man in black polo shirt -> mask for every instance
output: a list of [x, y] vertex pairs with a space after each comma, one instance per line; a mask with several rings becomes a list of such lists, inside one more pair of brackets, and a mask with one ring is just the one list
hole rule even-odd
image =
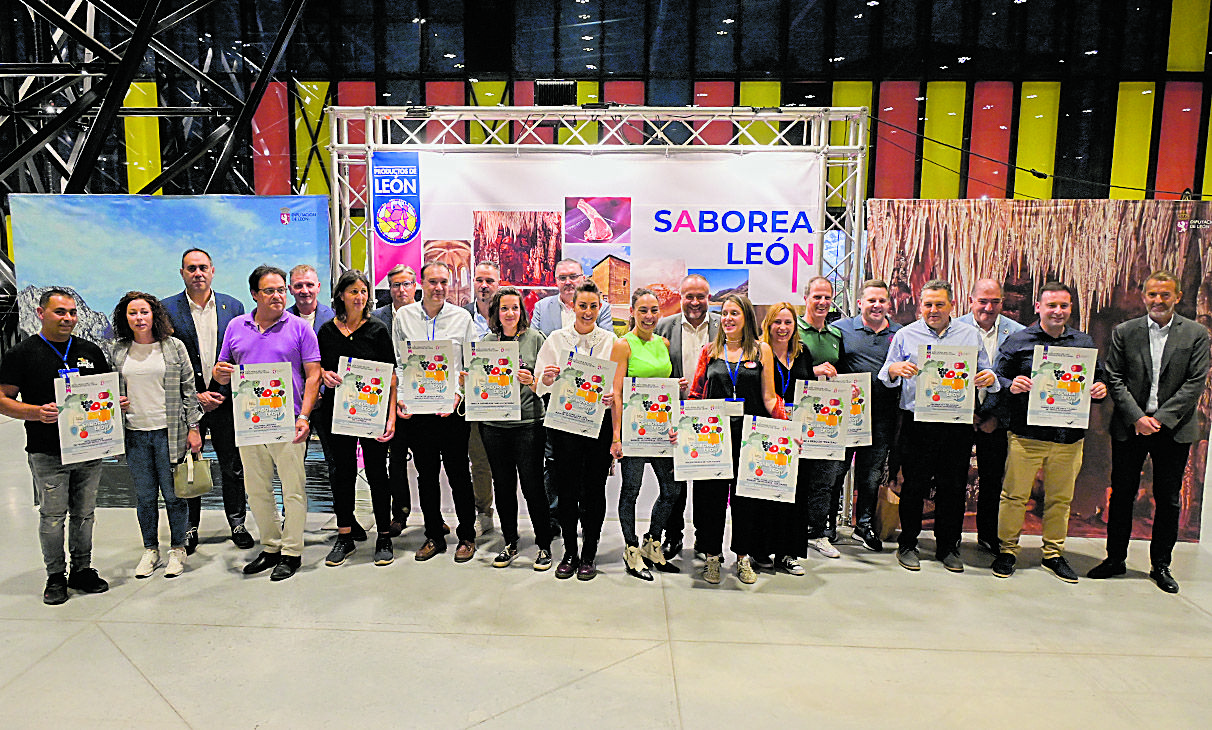
[[[42, 293], [36, 312], [42, 323], [41, 331], [11, 349], [0, 364], [0, 414], [25, 421], [28, 461], [39, 500], [41, 547], [48, 576], [43, 596], [45, 604], [56, 605], [66, 602], [69, 587], [89, 594], [108, 591], [108, 585], [91, 566], [93, 520], [101, 471], [101, 459], [66, 465], [62, 464], [54, 381], [65, 370], [78, 370], [81, 376], [111, 371], [104, 354], [95, 344], [71, 336], [78, 319], [75, 296], [65, 289], [51, 288]], [[68, 523], [68, 547], [71, 558], [71, 578], [66, 575], [67, 566], [64, 554], [64, 524]]]
[[[843, 338], [842, 371], [849, 373], [872, 373], [868, 402], [868, 412], [872, 440], [870, 445], [847, 448], [846, 466], [854, 458], [854, 485], [857, 498], [854, 537], [868, 549], [877, 552], [882, 551], [882, 542], [872, 525], [879, 487], [887, 480], [887, 465], [890, 449], [897, 428], [899, 391], [880, 382], [877, 376], [884, 363], [894, 333], [900, 329], [900, 325], [888, 319], [890, 305], [888, 287], [884, 281], [872, 279], [864, 283], [858, 298], [859, 315], [835, 323]], [[844, 471], [834, 486], [835, 494], [839, 494], [845, 477]]]

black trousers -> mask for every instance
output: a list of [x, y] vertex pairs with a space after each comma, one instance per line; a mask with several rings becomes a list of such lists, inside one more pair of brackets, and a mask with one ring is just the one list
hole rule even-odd
[[402, 419], [407, 425], [407, 436], [418, 475], [418, 494], [425, 525], [425, 537], [440, 543], [444, 542], [443, 517], [441, 512], [440, 471], [444, 468], [450, 487], [458, 521], [456, 535], [460, 541], [474, 541], [476, 513], [468, 460], [468, 440], [471, 432], [463, 416], [453, 414], [444, 417], [433, 414], [424, 414]]
[[978, 540], [985, 541], [993, 545], [998, 545], [998, 517], [1001, 491], [1008, 451], [1007, 429], [999, 428], [990, 433], [986, 433], [978, 429], [974, 430], [974, 435], [978, 474], [977, 516], [976, 520]]
[[408, 428], [404, 419], [398, 419], [395, 435], [388, 445], [389, 458], [388, 462], [389, 484], [392, 518], [403, 522], [405, 517], [412, 509], [411, 490], [408, 480], [408, 453], [409, 449]]
[[922, 525], [924, 500], [934, 491], [934, 531], [936, 542], [936, 555], [940, 558], [957, 549], [962, 535], [967, 479], [973, 444], [973, 429], [970, 423], [952, 424], [914, 421], [912, 412], [903, 411], [900, 442], [903, 479], [899, 511], [901, 530], [898, 542], [901, 550], [916, 548]]
[[551, 478], [558, 492], [558, 513], [566, 554], [577, 554], [577, 529], [579, 521], [583, 543], [579, 554], [582, 562], [595, 560], [606, 510], [605, 486], [612, 458], [610, 451], [613, 429], [608, 413], [596, 438], [592, 438], [547, 428], [547, 439], [553, 454]]
[[687, 495], [691, 483], [684, 481], [676, 481], [675, 485], [677, 493], [672, 503], [671, 510], [665, 525], [664, 533], [668, 541], [681, 542], [683, 538], [685, 527], [685, 515], [687, 504]]
[[543, 463], [546, 439], [546, 431], [541, 421], [508, 428], [504, 428], [481, 423], [479, 429], [491, 471], [497, 513], [505, 543], [516, 543], [518, 539], [518, 502], [517, 495], [519, 484], [528, 509], [538, 547], [550, 550], [552, 537], [548, 503], [543, 480]]
[[1182, 480], [1192, 444], [1175, 442], [1171, 429], [1164, 428], [1159, 432], [1148, 436], [1132, 435], [1127, 440], [1112, 440], [1111, 496], [1109, 504], [1107, 550], [1109, 559], [1120, 561], [1126, 560], [1132, 528], [1134, 505], [1140, 486], [1141, 472], [1146, 455], [1151, 458], [1153, 469], [1152, 491], [1155, 507], [1150, 547], [1151, 564], [1155, 567], [1168, 567], [1171, 561], [1173, 546], [1177, 540]]
[[361, 443], [365, 473], [370, 489], [377, 531], [384, 534], [388, 529], [391, 519], [391, 506], [387, 466], [387, 445], [371, 438], [362, 438], [330, 433], [328, 437], [333, 463], [330, 484], [338, 527], [352, 527], [354, 523], [355, 490], [357, 475], [357, 445]]
[[742, 437], [741, 428], [744, 418], [732, 416], [730, 420], [730, 435], [732, 444], [733, 466], [732, 476], [727, 479], [697, 480], [693, 482], [693, 500], [695, 535], [695, 550], [710, 555], [721, 555], [723, 551], [723, 540], [729, 506], [732, 510], [732, 538], [730, 547], [736, 555], [762, 554], [769, 548], [773, 548], [761, 535], [763, 528], [761, 521], [767, 514], [760, 500], [735, 496], [736, 473]]
[[[244, 524], [246, 516], [246, 498], [243, 468], [238, 448], [235, 444], [233, 411], [230, 396], [224, 403], [214, 410], [204, 414], [199, 424], [199, 430], [203, 440], [209, 435], [219, 464], [224, 509], [230, 528]], [[200, 523], [202, 497], [188, 498], [189, 527], [196, 530]]]

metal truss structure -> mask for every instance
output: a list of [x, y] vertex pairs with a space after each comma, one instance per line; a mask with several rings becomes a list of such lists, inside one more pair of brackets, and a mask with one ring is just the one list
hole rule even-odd
[[375, 150], [470, 151], [520, 155], [530, 151], [606, 154], [676, 154], [680, 152], [740, 154], [795, 150], [821, 157], [819, 217], [812, 225], [826, 235], [821, 271], [835, 283], [837, 306], [852, 306], [863, 275], [863, 238], [868, 126], [866, 108], [636, 107], [601, 104], [580, 107], [331, 107], [326, 110], [332, 139], [329, 162], [333, 277], [352, 267], [353, 241], [373, 241], [372, 217], [368, 215], [368, 159]]
[[[197, 68], [158, 37], [214, 4], [217, 0], [191, 0], [170, 13], [164, 0], [145, 0], [137, 18], [127, 16], [121, 9], [134, 3], [119, 3], [114, 0], [74, 0], [52, 3], [45, 0], [13, 0], [29, 17], [16, 19], [30, 25], [25, 49], [30, 61], [0, 62], [0, 140], [10, 143], [0, 159], [0, 192], [87, 193], [100, 155], [120, 116], [215, 118], [220, 122], [191, 147], [184, 144], [178, 155], [152, 181], [133, 193], [148, 194], [161, 190], [170, 181], [209, 155], [205, 193], [228, 192], [233, 155], [246, 136], [255, 112], [297, 26], [308, 0], [290, 0], [284, 4], [282, 22], [251, 84], [228, 68], [211, 68], [212, 54]], [[157, 69], [167, 69], [195, 83], [196, 94], [189, 106], [160, 106], [136, 109], [122, 107], [132, 81], [145, 69], [149, 51]], [[102, 25], [112, 34], [129, 34], [112, 46], [96, 32]], [[0, 22], [0, 43], [15, 47], [12, 28], [6, 30]], [[215, 66], [227, 66], [221, 56]], [[230, 87], [218, 79], [229, 77]]]

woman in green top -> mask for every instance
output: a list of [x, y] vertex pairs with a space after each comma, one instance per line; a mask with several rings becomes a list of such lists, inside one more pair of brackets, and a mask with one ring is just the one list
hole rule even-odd
[[543, 426], [544, 405], [533, 389], [535, 381], [533, 371], [538, 353], [545, 339], [541, 332], [529, 327], [529, 318], [522, 304], [522, 295], [515, 287], [501, 287], [490, 302], [488, 319], [490, 332], [483, 341], [518, 341], [520, 350], [517, 379], [521, 387], [521, 418], [516, 421], [489, 421], [481, 423], [481, 435], [491, 470], [498, 515], [506, 544], [493, 563], [494, 567], [506, 568], [518, 554], [518, 511], [517, 492], [519, 479], [534, 530], [538, 551], [533, 567], [537, 572], [551, 568], [551, 549], [552, 534], [548, 503], [544, 487], [542, 465], [545, 446], [545, 434]]
[[[625, 541], [624, 560], [628, 574], [648, 581], [653, 580], [648, 564], [669, 572], [677, 572], [677, 568], [666, 562], [660, 544], [660, 537], [679, 491], [679, 485], [674, 479], [672, 457], [652, 457], [622, 456], [621, 434], [623, 409], [621, 405], [612, 409], [613, 430], [612, 457], [621, 458], [622, 485], [619, 498], [618, 513]], [[634, 291], [631, 300], [631, 330], [614, 344], [610, 358], [617, 364], [614, 381], [614, 403], [624, 404], [623, 389], [626, 378], [668, 378], [672, 370], [668, 340], [653, 333], [660, 316], [660, 301], [650, 289], [640, 288]], [[651, 465], [658, 482], [660, 493], [653, 507], [648, 531], [641, 546], [635, 531], [635, 510], [646, 463]]]

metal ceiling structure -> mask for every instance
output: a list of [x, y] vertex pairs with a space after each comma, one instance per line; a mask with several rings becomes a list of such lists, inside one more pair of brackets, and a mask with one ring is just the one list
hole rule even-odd
[[352, 267], [353, 241], [373, 241], [372, 222], [365, 212], [368, 202], [368, 159], [375, 150], [472, 151], [516, 155], [538, 150], [585, 154], [690, 153], [759, 154], [765, 150], [795, 150], [821, 158], [820, 219], [812, 223], [832, 245], [822, 246], [822, 273], [835, 282], [837, 306], [847, 308], [861, 283], [868, 126], [867, 108], [638, 107], [595, 104], [576, 107], [332, 107], [326, 110], [331, 136], [330, 157], [333, 276]]

